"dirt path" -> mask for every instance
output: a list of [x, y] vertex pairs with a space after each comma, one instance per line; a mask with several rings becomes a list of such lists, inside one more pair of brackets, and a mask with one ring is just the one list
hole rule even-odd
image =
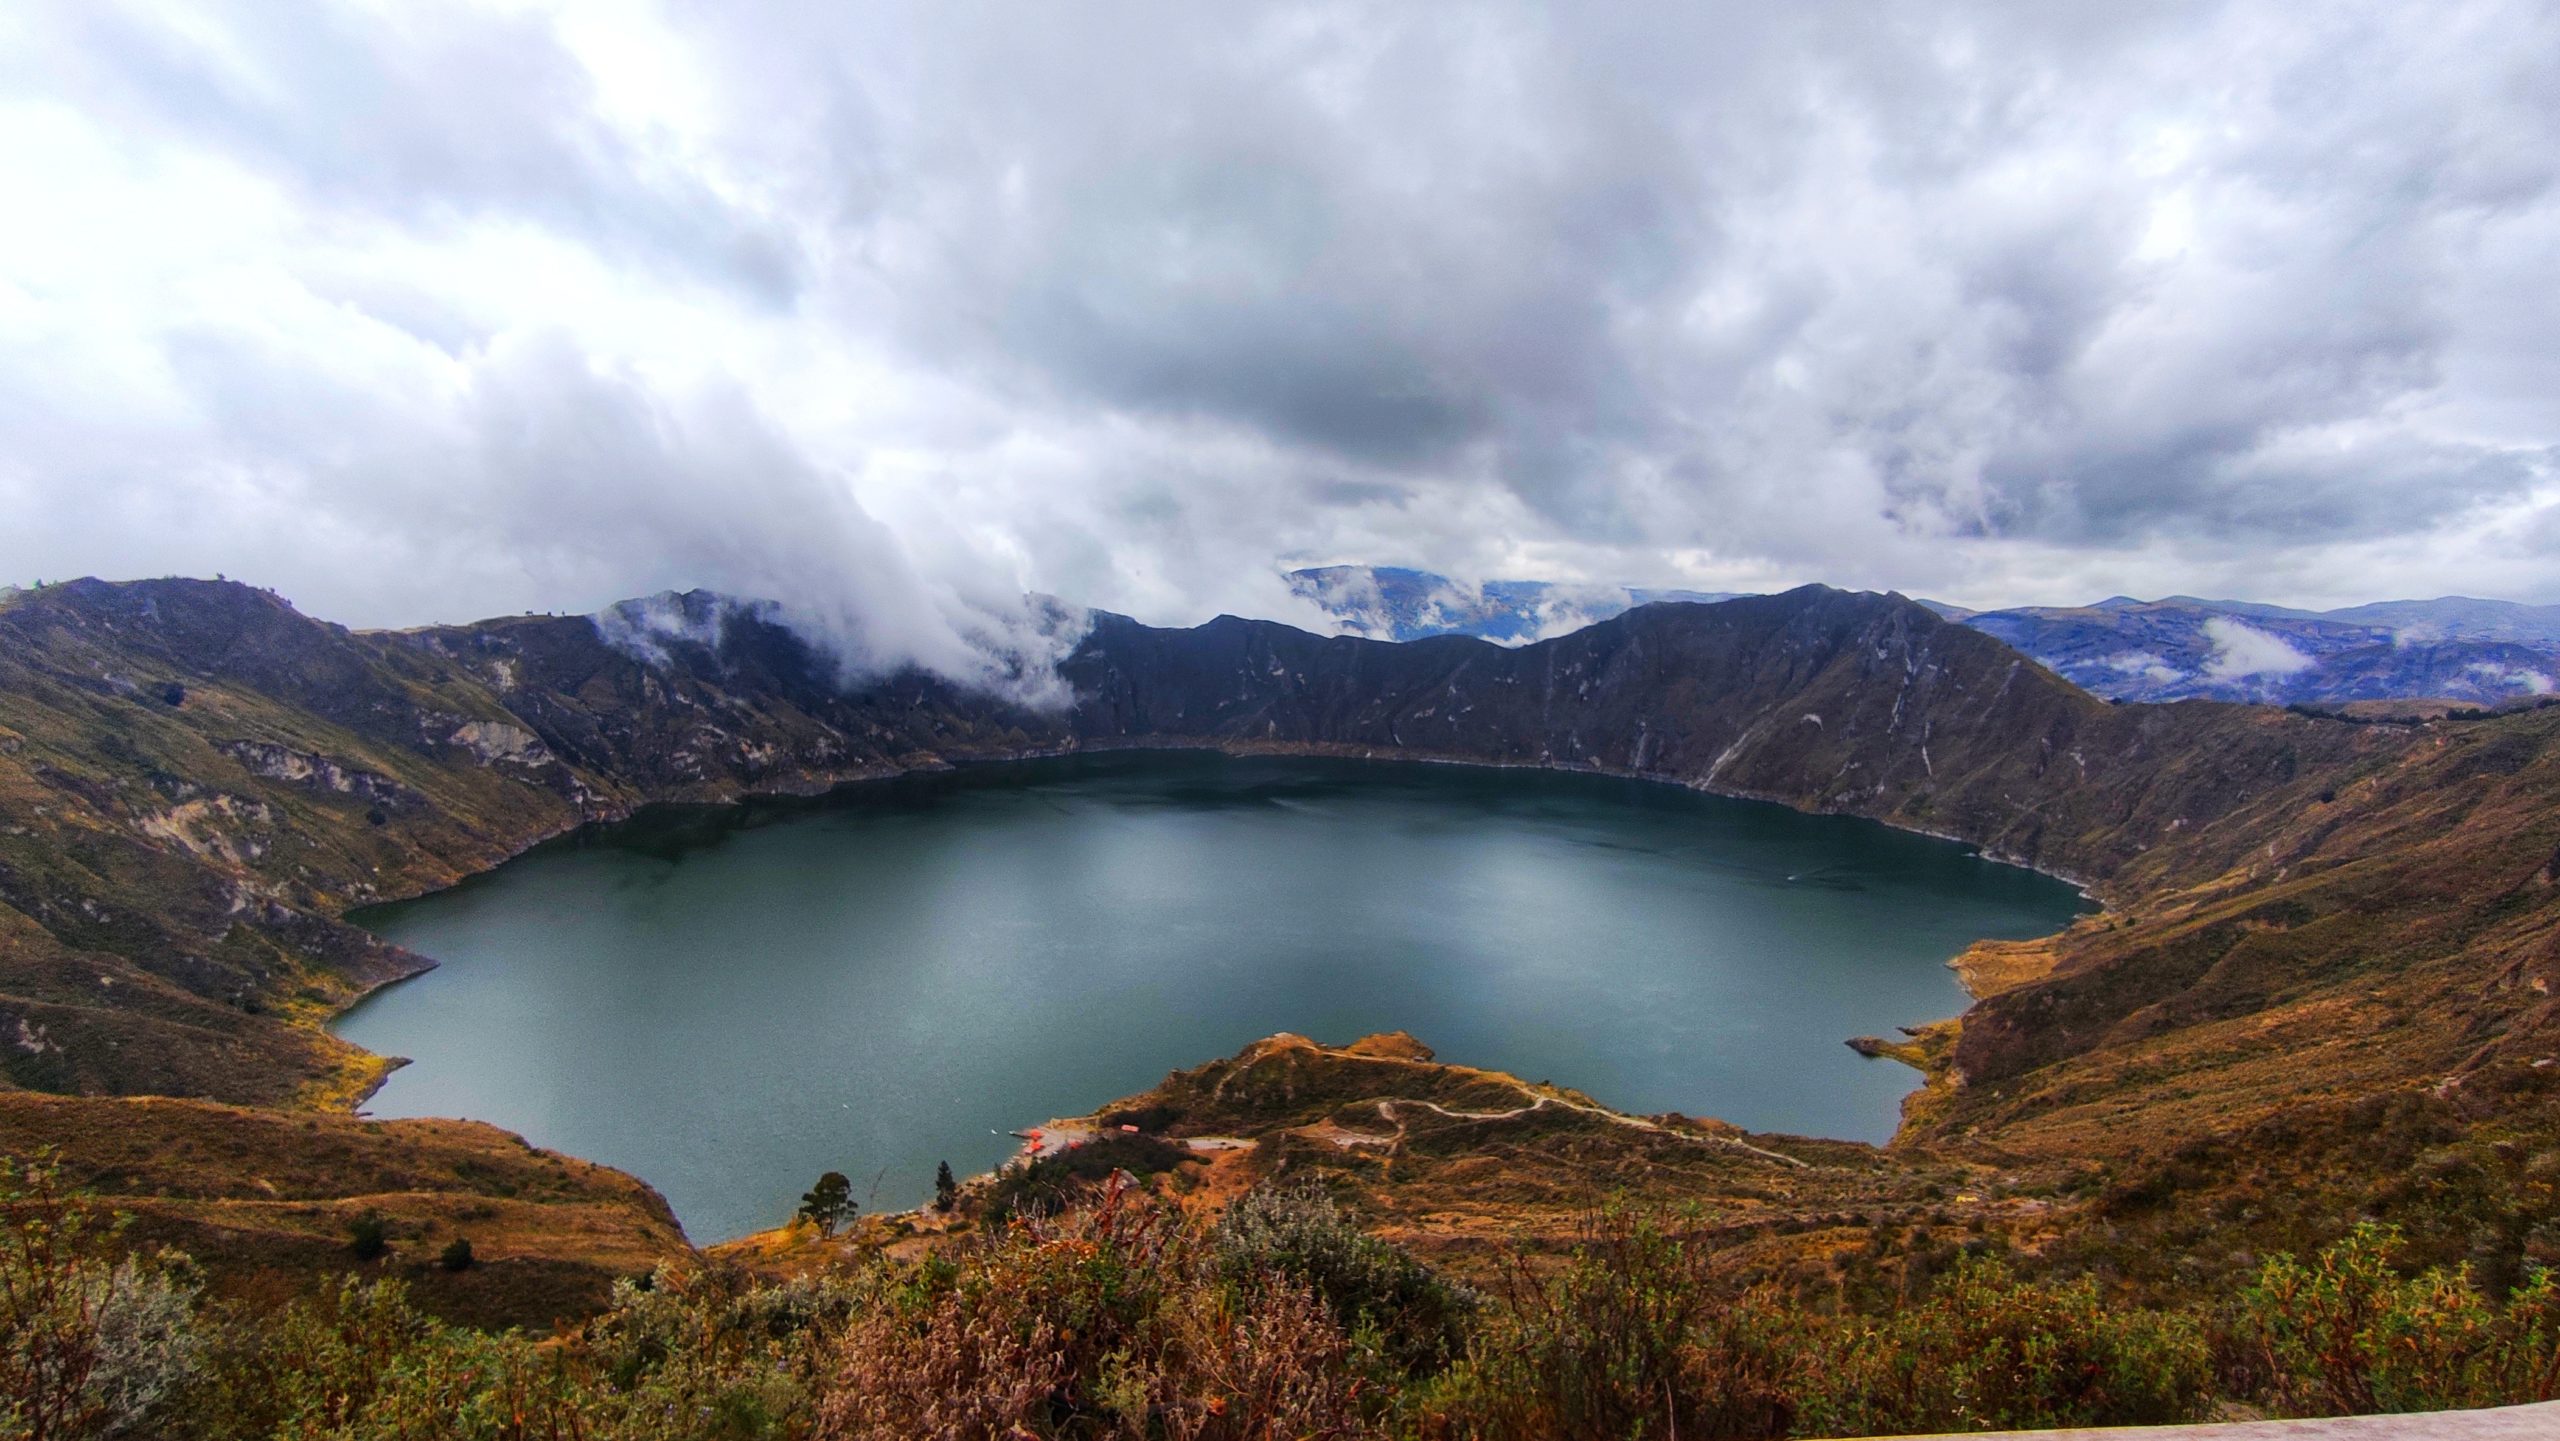
[[1529, 1104], [1506, 1111], [1482, 1112], [1453, 1111], [1432, 1101], [1407, 1099], [1382, 1100], [1377, 1105], [1382, 1118], [1397, 1126], [1400, 1141], [1405, 1130], [1395, 1108], [1412, 1105], [1451, 1119], [1471, 1121], [1501, 1121], [1515, 1119], [1551, 1107], [1585, 1113], [1633, 1129], [1645, 1131], [1704, 1146], [1737, 1149], [1774, 1162], [1801, 1169], [1812, 1169], [1808, 1162], [1731, 1137], [1701, 1136], [1667, 1127], [1648, 1119], [1548, 1096], [1536, 1096]]
[[1536, 1093], [1527, 1083], [1506, 1074], [1409, 1057], [1324, 1046], [1301, 1037], [1283, 1034], [1261, 1045], [1281, 1041], [1222, 1076], [1212, 1089], [1212, 1096], [1223, 1098], [1227, 1086], [1271, 1055], [1298, 1048], [1335, 1058], [1467, 1074], [1509, 1086], [1529, 1101], [1509, 1111], [1457, 1112], [1430, 1101], [1405, 1098], [1382, 1099], [1377, 1106], [1382, 1117], [1397, 1128], [1392, 1137], [1369, 1137], [1328, 1124], [1321, 1137], [1340, 1147], [1402, 1144], [1406, 1129], [1393, 1108], [1413, 1105], [1451, 1119], [1471, 1121], [1498, 1121], [1514, 1119], [1552, 1106], [1595, 1116], [1615, 1124], [1710, 1148], [1738, 1150], [1765, 1160], [1799, 1169], [1814, 1169], [1813, 1164], [1733, 1137], [1697, 1135], [1600, 1106]]

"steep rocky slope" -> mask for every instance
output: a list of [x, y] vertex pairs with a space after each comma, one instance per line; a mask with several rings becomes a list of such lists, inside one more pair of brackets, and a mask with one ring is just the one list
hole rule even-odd
[[[782, 630], [740, 627], [718, 649], [670, 638], [654, 651], [609, 645], [589, 619], [520, 618], [455, 629], [360, 635], [299, 616], [276, 597], [237, 585], [170, 580], [119, 586], [83, 581], [0, 602], [0, 1092], [0, 1152], [61, 1146], [68, 1172], [140, 1216], [140, 1235], [189, 1245], [233, 1288], [349, 1265], [344, 1223], [368, 1208], [392, 1220], [393, 1261], [446, 1316], [534, 1324], [594, 1309], [612, 1281], [685, 1249], [682, 1233], [647, 1186], [599, 1167], [530, 1153], [498, 1129], [443, 1122], [356, 1123], [331, 1114], [368, 1092], [387, 1064], [327, 1035], [324, 1020], [366, 989], [429, 965], [338, 919], [352, 905], [446, 886], [551, 835], [654, 799], [722, 799], [757, 790], [802, 791], [956, 757], [1031, 749], [1010, 710], [914, 676], [843, 696], [824, 663]], [[458, 1233], [496, 1261], [457, 1275], [411, 1263]], [[302, 1114], [136, 1098], [197, 1097]]]
[[[2274, 804], [2305, 780], [2407, 745], [2407, 734], [2231, 705], [2112, 706], [2076, 689], [1996, 641], [1945, 621], [1905, 598], [1809, 588], [1711, 605], [1657, 604], [1542, 644], [1507, 650], [1457, 636], [1393, 646], [1226, 618], [1189, 630], [1160, 630], [1105, 616], [1065, 668], [1081, 699], [1072, 723], [1087, 743], [1191, 737], [1244, 746], [1313, 746], [1612, 771], [1929, 829], [2102, 884], [2164, 842]], [[2220, 868], [2219, 851], [2179, 847], [2176, 862]]]
[[2389, 756], [2321, 780], [2319, 792], [2251, 819], [2248, 852], [2228, 854], [2228, 871], [2197, 884], [2131, 892], [2124, 913], [2074, 928], [2053, 946], [2051, 976], [1986, 999], [1969, 1013], [1949, 1061], [1966, 1083], [1928, 1123], [1927, 1134], [1998, 1133], [2004, 1145], [2092, 1155], [2137, 1144], [2142, 1136], [2197, 1135], [2258, 1118], [2278, 1100], [2364, 1095], [2405, 1080], [2447, 1089], [2497, 1064], [2551, 1067], [2560, 1047], [2560, 811], [2560, 707], [2486, 723], [2428, 728]]

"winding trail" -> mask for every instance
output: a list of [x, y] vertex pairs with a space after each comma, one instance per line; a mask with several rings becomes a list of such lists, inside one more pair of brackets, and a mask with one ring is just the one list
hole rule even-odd
[[1463, 1074], [1506, 1086], [1527, 1099], [1527, 1104], [1503, 1111], [1456, 1111], [1430, 1100], [1396, 1097], [1375, 1102], [1381, 1118], [1395, 1127], [1394, 1135], [1378, 1136], [1354, 1132], [1328, 1122], [1319, 1128], [1325, 1139], [1340, 1147], [1403, 1145], [1407, 1124], [1397, 1115], [1397, 1107], [1412, 1106], [1452, 1120], [1494, 1122], [1512, 1120], [1552, 1107], [1595, 1116], [1613, 1124], [1712, 1149], [1737, 1150], [1770, 1162], [1802, 1170], [1818, 1169], [1813, 1163], [1728, 1136], [1699, 1135], [1594, 1104], [1543, 1094], [1515, 1076], [1370, 1049], [1326, 1046], [1290, 1033], [1282, 1033], [1248, 1048], [1241, 1063], [1220, 1076], [1210, 1090], [1213, 1097], [1224, 1100], [1229, 1086], [1271, 1057], [1292, 1052], [1309, 1052], [1339, 1060]]
[[1376, 1105], [1382, 1118], [1397, 1126], [1399, 1141], [1405, 1128], [1395, 1108], [1410, 1105], [1452, 1119], [1467, 1121], [1502, 1121], [1515, 1119], [1552, 1107], [1589, 1114], [1623, 1126], [1705, 1146], [1738, 1149], [1764, 1159], [1800, 1169], [1812, 1169], [1810, 1163], [1731, 1137], [1701, 1136], [1667, 1127], [1646, 1118], [1633, 1116], [1600, 1107], [1549, 1096], [1536, 1096], [1530, 1104], [1504, 1111], [1482, 1112], [1455, 1111], [1430, 1101], [1404, 1098], [1381, 1100]]

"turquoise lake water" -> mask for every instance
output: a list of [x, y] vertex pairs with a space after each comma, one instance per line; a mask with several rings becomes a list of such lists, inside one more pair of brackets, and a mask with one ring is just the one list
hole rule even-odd
[[1882, 825], [1596, 776], [1161, 752], [1027, 762], [851, 787], [821, 801], [661, 810], [547, 845], [452, 890], [356, 918], [443, 965], [367, 999], [335, 1028], [375, 1052], [411, 1057], [369, 1105], [377, 1116], [471, 1116], [637, 1174], [663, 1190], [697, 1242], [779, 1224], [819, 1171], [844, 1170], [872, 1206], [905, 1207], [927, 1197], [937, 1160], [965, 1174], [994, 1165], [1014, 1144], [998, 1132], [1089, 1109], [1280, 1030], [1341, 1042], [1387, 1028], [1413, 1031], [1446, 1058], [1569, 1085], [1623, 1110], [1715, 1115], [1751, 1128], [1882, 1141], [1916, 1073], [1847, 1051], [1845, 1038], [1955, 1014], [1967, 1000], [1943, 962], [1975, 938], [2044, 935], [2083, 908], [2067, 884]]

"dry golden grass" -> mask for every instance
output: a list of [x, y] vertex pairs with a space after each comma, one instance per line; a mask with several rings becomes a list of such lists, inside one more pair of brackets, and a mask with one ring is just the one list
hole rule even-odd
[[[133, 1238], [187, 1249], [206, 1265], [216, 1291], [263, 1301], [281, 1298], [339, 1270], [387, 1271], [409, 1279], [430, 1311], [474, 1323], [542, 1325], [600, 1307], [615, 1278], [640, 1275], [688, 1249], [680, 1227], [657, 1193], [621, 1172], [536, 1148], [494, 1126], [455, 1120], [376, 1121], [161, 1098], [79, 1098], [0, 1092], [0, 1151], [19, 1156], [49, 1149], [61, 1155], [65, 1180], [133, 1218]], [[382, 1217], [392, 1241], [386, 1258], [366, 1264], [349, 1248], [349, 1225], [368, 1212]], [[478, 1264], [457, 1274], [434, 1264], [442, 1248], [455, 1237], [469, 1238]]]

